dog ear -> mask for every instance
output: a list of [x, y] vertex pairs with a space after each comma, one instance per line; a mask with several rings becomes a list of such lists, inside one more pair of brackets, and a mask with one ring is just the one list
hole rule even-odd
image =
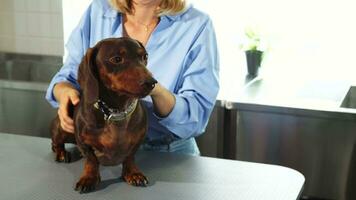
[[82, 98], [86, 104], [92, 104], [97, 100], [98, 96], [98, 76], [96, 62], [97, 48], [93, 47], [88, 49], [79, 66], [78, 73], [78, 82], [82, 90]]

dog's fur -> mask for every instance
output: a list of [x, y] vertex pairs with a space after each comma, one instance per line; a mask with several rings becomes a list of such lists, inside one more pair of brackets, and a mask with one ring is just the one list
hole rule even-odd
[[79, 104], [74, 109], [73, 117], [75, 126], [75, 134], [65, 132], [60, 126], [59, 118], [57, 117], [52, 124], [52, 149], [55, 153], [57, 162], [70, 162], [71, 157], [64, 147], [64, 143], [68, 142], [76, 143], [79, 149], [86, 160], [83, 172], [80, 179], [76, 184], [75, 189], [81, 192], [87, 192], [93, 190], [100, 181], [99, 164], [106, 165], [116, 165], [122, 163], [122, 176], [123, 180], [132, 185], [139, 186], [146, 186], [147, 180], [134, 163], [134, 155], [143, 139], [147, 130], [147, 119], [146, 112], [143, 105], [139, 102], [132, 114], [128, 116], [123, 120], [114, 122], [105, 120], [102, 112], [93, 106], [98, 99], [102, 100], [110, 107], [123, 111], [134, 101], [148, 95], [154, 87], [156, 81], [151, 74], [146, 68], [147, 62], [147, 54], [145, 49], [141, 43], [135, 40], [127, 38], [109, 38], [101, 41], [92, 48], [89, 48], [79, 67], [78, 76], [78, 82], [81, 88], [81, 96]]

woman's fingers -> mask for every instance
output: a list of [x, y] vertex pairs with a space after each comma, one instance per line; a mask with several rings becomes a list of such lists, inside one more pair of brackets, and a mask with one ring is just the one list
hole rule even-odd
[[61, 127], [66, 131], [72, 133], [74, 133], [74, 124], [73, 119], [69, 116], [68, 109], [68, 105], [70, 100], [68, 96], [67, 98], [63, 99], [60, 103], [59, 109], [58, 111], [59, 119], [60, 117]]
[[70, 133], [74, 133], [74, 126], [67, 123], [65, 121], [63, 118], [63, 115], [59, 115], [60, 122], [61, 128], [65, 131]]
[[70, 115], [70, 111], [72, 110], [72, 105], [75, 105], [74, 106], [78, 104], [80, 100], [79, 95], [79, 93], [70, 83], [62, 82], [55, 85], [53, 92], [57, 101], [59, 102], [58, 114], [60, 121], [60, 125], [62, 129], [68, 132], [73, 133], [74, 133], [74, 124], [73, 120]]
[[78, 104], [80, 99], [79, 100], [79, 96], [77, 92], [74, 92], [70, 94], [69, 97], [71, 101], [71, 102], [74, 106]]

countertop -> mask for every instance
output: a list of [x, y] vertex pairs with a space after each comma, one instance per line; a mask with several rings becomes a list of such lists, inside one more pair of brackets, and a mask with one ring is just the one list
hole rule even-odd
[[81, 173], [83, 165], [83, 158], [68, 164], [55, 162], [50, 147], [50, 139], [0, 133], [0, 157], [1, 161], [0, 170], [1, 181], [0, 194], [1, 199], [33, 200], [52, 199], [83, 199], [87, 200], [96, 199], [152, 199], [156, 200], [177, 199], [193, 199], [197, 200], [222, 199], [264, 199], [283, 200], [296, 199], [300, 194], [305, 181], [303, 175], [292, 169], [280, 166], [238, 161], [177, 154], [140, 151], [136, 155], [137, 164], [150, 180], [149, 187], [136, 187], [130, 186], [119, 179], [121, 172], [121, 166], [107, 167], [100, 167], [102, 181], [95, 192], [80, 194], [73, 189], [74, 185]]
[[267, 67], [263, 65], [259, 76], [255, 77], [249, 77], [242, 74], [237, 74], [233, 77], [227, 76], [227, 81], [225, 80], [221, 87], [218, 97], [218, 105], [222, 106], [228, 109], [253, 110], [277, 112], [308, 115], [322, 116], [356, 120], [356, 108], [347, 108], [341, 107], [344, 99], [351, 87], [356, 85], [356, 79], [344, 78], [340, 76], [314, 76], [302, 75], [294, 72], [282, 71], [277, 73], [271, 70]]

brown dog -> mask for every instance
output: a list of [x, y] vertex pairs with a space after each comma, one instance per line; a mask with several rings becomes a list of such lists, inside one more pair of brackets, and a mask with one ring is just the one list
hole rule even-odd
[[76, 184], [75, 189], [81, 192], [87, 192], [93, 190], [100, 181], [99, 167], [99, 163], [103, 165], [117, 165], [122, 163], [122, 177], [127, 183], [137, 186], [146, 186], [147, 180], [134, 163], [134, 155], [144, 138], [147, 128], [147, 118], [145, 109], [137, 99], [147, 96], [154, 87], [157, 82], [146, 68], [147, 62], [147, 54], [145, 49], [140, 42], [127, 38], [111, 38], [100, 41], [94, 48], [89, 48], [79, 67], [78, 76], [78, 81], [81, 87], [81, 99], [79, 105], [74, 108], [75, 135], [63, 131], [60, 127], [58, 117], [54, 120], [52, 127], [52, 149], [56, 155], [56, 161], [63, 162], [70, 162], [70, 156], [69, 152], [65, 151], [64, 143], [69, 142], [76, 143], [81, 152], [86, 159], [84, 169], [80, 179]]

